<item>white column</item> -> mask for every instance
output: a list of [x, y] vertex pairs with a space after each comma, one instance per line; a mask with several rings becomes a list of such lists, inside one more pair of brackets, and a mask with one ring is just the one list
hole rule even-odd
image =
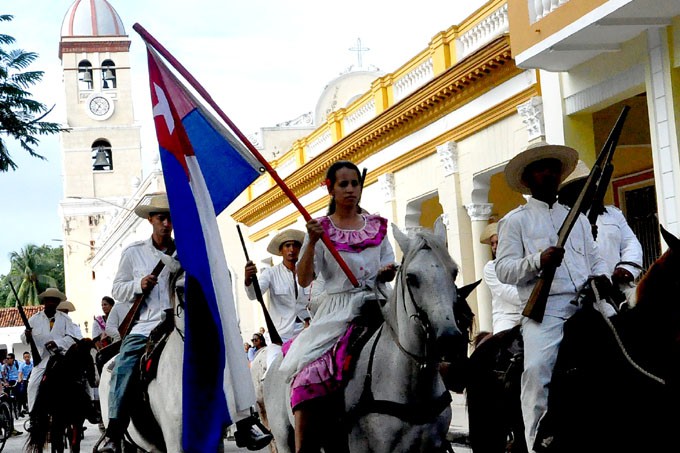
[[647, 31], [648, 40], [649, 64], [647, 76], [647, 95], [656, 189], [657, 203], [660, 223], [670, 232], [677, 236], [680, 232], [680, 221], [678, 217], [680, 209], [680, 198], [678, 194], [678, 183], [680, 176], [680, 162], [677, 131], [675, 126], [678, 120], [674, 111], [673, 96], [673, 88], [671, 82], [670, 54], [668, 47], [665, 28], [652, 28]]
[[[489, 203], [476, 203], [465, 206], [471, 220], [472, 238], [472, 245], [474, 261], [475, 274], [479, 280], [482, 278], [484, 265], [492, 258], [491, 251], [489, 246], [481, 243], [479, 239], [488, 223], [489, 218], [492, 212], [493, 205]], [[487, 285], [481, 284], [475, 291], [477, 294], [477, 318], [479, 329], [492, 332], [492, 314], [491, 295]]]

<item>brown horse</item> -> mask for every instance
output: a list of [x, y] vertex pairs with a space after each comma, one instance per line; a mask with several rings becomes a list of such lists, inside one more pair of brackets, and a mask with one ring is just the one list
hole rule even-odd
[[[667, 451], [679, 441], [677, 408], [680, 401], [679, 371], [680, 355], [680, 249], [680, 240], [661, 227], [661, 232], [669, 248], [649, 269], [637, 287], [637, 304], [632, 308], [627, 308], [610, 318], [605, 318], [588, 303], [565, 323], [563, 339], [551, 382], [547, 414], [540, 422], [535, 450], [541, 452]], [[471, 445], [475, 453], [525, 451], [519, 403], [519, 379], [521, 372], [521, 350], [511, 351], [510, 332], [498, 334], [481, 344], [470, 358], [471, 376], [467, 386]], [[520, 372], [512, 371], [511, 363], [518, 363]], [[514, 438], [515, 442], [511, 449], [506, 441]], [[514, 339], [522, 339], [517, 331]], [[492, 379], [500, 375], [505, 379]]]

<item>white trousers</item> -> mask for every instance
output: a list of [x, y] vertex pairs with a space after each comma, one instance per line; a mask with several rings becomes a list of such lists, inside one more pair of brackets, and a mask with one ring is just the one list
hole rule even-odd
[[521, 379], [521, 402], [523, 418], [525, 426], [525, 437], [529, 451], [533, 451], [532, 449], [535, 439], [539, 422], [547, 410], [548, 388], [557, 357], [559, 346], [563, 337], [563, 330], [566, 319], [552, 316], [545, 315], [541, 324], [524, 316], [522, 320], [522, 332], [524, 344], [524, 369]]
[[49, 356], [47, 358], [41, 361], [37, 366], [33, 368], [30, 375], [29, 382], [27, 390], [27, 396], [29, 414], [31, 412], [35, 403], [40, 383], [44, 374]]

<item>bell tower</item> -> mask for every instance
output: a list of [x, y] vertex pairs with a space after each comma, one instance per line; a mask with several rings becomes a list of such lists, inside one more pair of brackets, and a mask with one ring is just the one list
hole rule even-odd
[[135, 123], [132, 100], [129, 50], [131, 42], [125, 31], [122, 20], [107, 0], [75, 0], [67, 11], [62, 24], [59, 55], [62, 62], [67, 132], [61, 132], [63, 189], [64, 193], [59, 207], [62, 219], [65, 266], [65, 291], [68, 298], [77, 308], [71, 316], [80, 326], [85, 336], [91, 333], [93, 315], [100, 312], [99, 305], [102, 297], [109, 294], [94, 294], [96, 276], [89, 263], [97, 247], [97, 238], [105, 226], [119, 211], [138, 186], [142, 176], [140, 127]]

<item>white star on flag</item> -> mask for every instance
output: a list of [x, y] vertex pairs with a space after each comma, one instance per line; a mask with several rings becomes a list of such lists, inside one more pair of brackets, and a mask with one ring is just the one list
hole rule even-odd
[[174, 122], [166, 95], [161, 87], [154, 83], [154, 86], [158, 102], [153, 108], [153, 116], [163, 116], [170, 135], [172, 135], [174, 128]]

